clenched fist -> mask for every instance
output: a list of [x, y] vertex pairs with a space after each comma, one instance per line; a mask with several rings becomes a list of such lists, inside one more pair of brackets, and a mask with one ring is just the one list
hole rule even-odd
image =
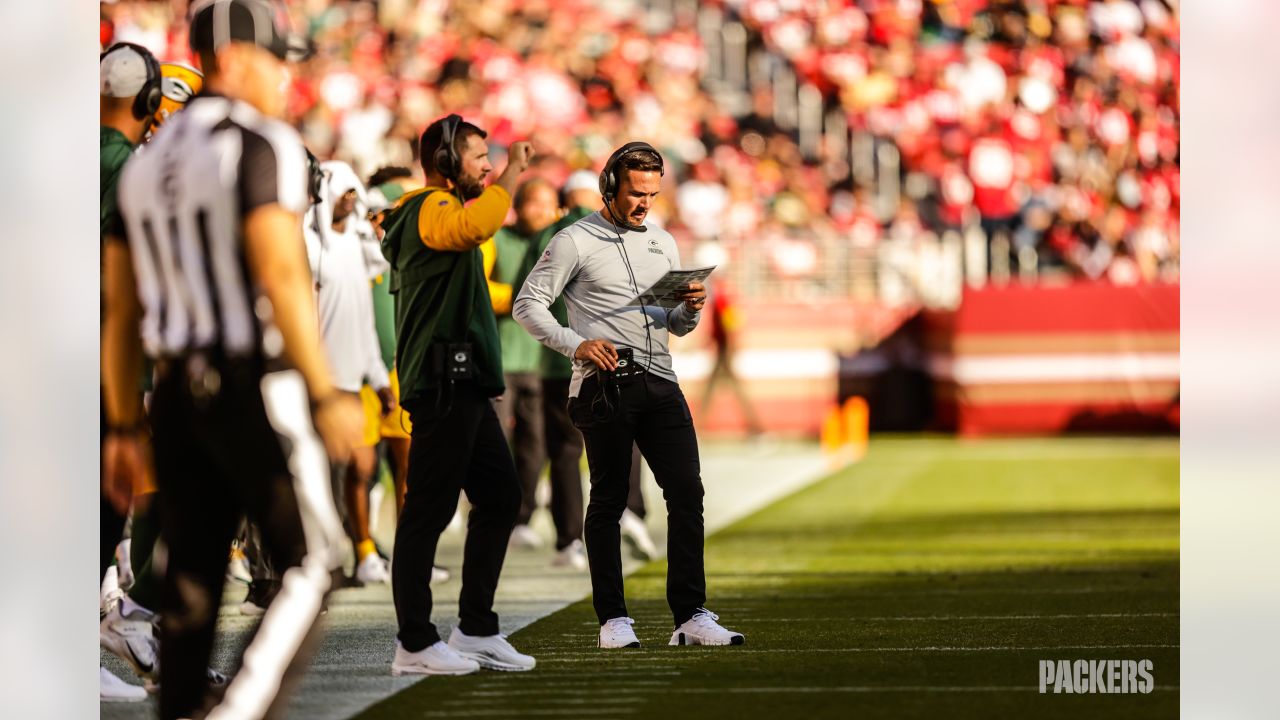
[[534, 155], [533, 147], [531, 143], [526, 141], [520, 141], [512, 144], [509, 149], [508, 154], [508, 165], [517, 172], [522, 172], [527, 169]]

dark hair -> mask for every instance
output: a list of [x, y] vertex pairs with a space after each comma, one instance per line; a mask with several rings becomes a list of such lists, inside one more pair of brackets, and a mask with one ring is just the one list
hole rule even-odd
[[638, 149], [624, 155], [619, 161], [619, 168], [618, 179], [620, 184], [622, 177], [621, 170], [635, 170], [645, 172], [663, 172], [663, 163], [660, 157], [645, 149]]
[[[443, 131], [444, 119], [434, 122], [426, 128], [420, 139], [418, 150], [422, 169], [426, 175], [438, 174], [435, 167], [433, 157], [435, 150], [439, 147]], [[483, 139], [487, 137], [487, 133], [469, 122], [462, 121], [458, 126], [455, 132], [453, 145], [455, 153], [459, 154], [471, 136], [477, 136]]]
[[375, 171], [370, 177], [366, 186], [371, 188], [402, 178], [411, 178], [413, 174], [409, 168], [401, 166], [384, 166]]
[[538, 176], [534, 176], [519, 185], [514, 195], [512, 206], [516, 208], [522, 207], [528, 200], [533, 191], [540, 187], [550, 188], [554, 193], [556, 190], [553, 184], [545, 178]]

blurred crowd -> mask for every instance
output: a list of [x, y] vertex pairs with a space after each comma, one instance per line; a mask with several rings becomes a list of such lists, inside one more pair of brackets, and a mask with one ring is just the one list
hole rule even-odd
[[[668, 161], [668, 191], [649, 215], [684, 242], [716, 249], [705, 257], [734, 258], [755, 247], [779, 276], [814, 273], [830, 247], [865, 253], [889, 239], [908, 243], [979, 227], [996, 247], [1037, 270], [1123, 284], [1177, 280], [1179, 258], [1179, 16], [1177, 0], [725, 0], [716, 2], [609, 0], [288, 0], [293, 26], [308, 33], [316, 52], [297, 68], [289, 89], [290, 115], [315, 155], [348, 161], [362, 177], [387, 164], [414, 167], [417, 137], [430, 121], [454, 111], [490, 130], [495, 149], [529, 138], [538, 152], [532, 170], [559, 185], [577, 168], [597, 169], [621, 141], [643, 138], [661, 149]], [[188, 60], [184, 0], [121, 0], [102, 4], [102, 43], [125, 39], [148, 46], [163, 60]], [[726, 103], [720, 29], [737, 23], [746, 31], [742, 52], [793, 74], [796, 82], [778, 85], [778, 72], [741, 74], [740, 103]], [[803, 153], [794, 123], [778, 117], [779, 93], [798, 87], [820, 94], [823, 132], [815, 153]], [[859, 139], [896, 150], [897, 164], [860, 174], [853, 149]], [[700, 12], [717, 18], [713, 54]]]

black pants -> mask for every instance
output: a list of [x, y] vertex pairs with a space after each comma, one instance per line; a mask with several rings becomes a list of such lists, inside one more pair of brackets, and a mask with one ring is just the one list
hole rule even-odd
[[601, 624], [610, 619], [629, 615], [624, 601], [619, 522], [629, 496], [633, 441], [639, 447], [663, 493], [668, 513], [668, 555], [667, 600], [677, 626], [691, 618], [694, 612], [705, 604], [703, 496], [697, 440], [688, 406], [678, 384], [649, 374], [622, 387], [615, 412], [608, 421], [589, 418], [591, 399], [599, 386], [595, 376], [584, 380], [578, 397], [570, 400], [570, 412], [583, 432], [591, 475], [590, 498], [586, 515], [585, 532], [592, 582], [594, 607]]
[[[570, 419], [567, 408], [569, 379], [543, 379], [542, 383], [543, 391], [543, 412], [547, 455], [549, 459], [551, 490], [550, 509], [556, 530], [556, 550], [562, 550], [583, 535], [583, 495], [580, 463], [584, 447], [582, 435]], [[526, 504], [531, 499], [526, 496]]]
[[245, 660], [218, 707], [232, 717], [269, 717], [283, 710], [285, 688], [301, 675], [324, 597], [330, 587], [342, 536], [328, 485], [326, 453], [311, 424], [305, 387], [296, 371], [262, 377], [251, 368], [226, 365], [217, 368], [220, 388], [214, 395], [193, 395], [191, 373], [177, 362], [163, 376], [155, 391], [152, 415], [162, 537], [167, 548], [167, 572], [161, 594], [161, 668], [160, 715], [163, 719], [199, 716], [207, 703], [205, 673], [215, 638], [215, 626], [223, 588], [229, 545], [245, 515], [257, 523], [272, 564], [282, 572], [282, 586], [245, 651]]
[[395, 537], [392, 585], [399, 630], [397, 637], [406, 651], [417, 652], [442, 639], [431, 620], [432, 596], [429, 584], [439, 538], [456, 510], [460, 491], [465, 491], [472, 506], [464, 549], [461, 596], [459, 601], [460, 629], [468, 635], [488, 636], [499, 633], [498, 616], [492, 610], [495, 592], [521, 499], [514, 464], [491, 400], [468, 381], [458, 382], [446, 414], [437, 418], [432, 408], [408, 407], [413, 425], [408, 466], [407, 490]]
[[512, 448], [517, 476], [523, 497], [516, 524], [528, 524], [536, 507], [535, 490], [546, 457], [545, 449], [542, 383], [537, 373], [510, 373], [505, 375], [506, 392], [495, 408], [505, 435]]

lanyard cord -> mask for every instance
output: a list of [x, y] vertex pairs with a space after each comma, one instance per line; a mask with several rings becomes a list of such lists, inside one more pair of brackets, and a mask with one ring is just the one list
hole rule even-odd
[[[646, 337], [646, 360], [651, 364], [653, 360], [652, 345], [652, 339], [650, 327], [650, 319], [647, 312], [647, 307], [638, 287], [638, 283], [625, 246], [625, 242], [618, 229], [615, 216], [612, 208], [606, 203], [606, 208], [609, 213], [611, 224], [618, 239], [618, 246], [631, 282], [641, 306]], [[649, 365], [641, 365], [644, 371], [642, 376], [647, 392], [648, 388]]]

